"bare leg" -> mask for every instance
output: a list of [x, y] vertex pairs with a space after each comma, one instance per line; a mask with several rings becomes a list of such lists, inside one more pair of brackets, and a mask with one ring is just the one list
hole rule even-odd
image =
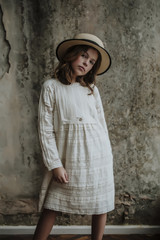
[[92, 218], [92, 233], [91, 237], [92, 235], [91, 239], [94, 240], [102, 240], [104, 232], [105, 224], [106, 224], [107, 214], [101, 214], [99, 215], [93, 215]]
[[33, 238], [33, 240], [47, 240], [47, 236], [48, 237], [55, 222], [56, 216], [57, 214], [58, 213], [52, 210], [44, 209], [41, 215], [36, 228]]

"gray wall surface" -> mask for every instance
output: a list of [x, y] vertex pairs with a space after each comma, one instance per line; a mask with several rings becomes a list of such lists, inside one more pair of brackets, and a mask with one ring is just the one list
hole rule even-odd
[[[34, 1], [20, 0], [0, 0], [0, 138], [0, 224], [13, 225], [29, 225], [36, 224], [38, 217], [36, 206], [43, 174], [43, 166], [37, 131], [37, 112], [39, 96], [42, 83], [51, 76], [56, 63], [55, 50], [58, 43], [67, 38], [72, 38], [76, 33], [83, 32], [93, 33], [102, 39], [112, 58], [112, 67], [106, 74], [97, 78], [97, 82], [101, 95], [113, 149], [114, 161], [114, 169], [116, 192], [116, 207], [114, 211], [108, 214], [108, 224], [160, 224], [160, 150], [159, 146], [160, 142], [160, 16], [160, 1], [146, 0], [83, 0], [79, 1], [75, 0], [38, 0]], [[90, 216], [77, 216], [61, 213], [57, 219], [57, 224], [90, 224]]]

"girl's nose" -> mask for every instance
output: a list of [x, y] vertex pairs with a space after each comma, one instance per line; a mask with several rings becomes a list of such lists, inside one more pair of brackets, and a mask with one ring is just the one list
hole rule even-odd
[[88, 60], [87, 59], [82, 63], [86, 66], [88, 65]]

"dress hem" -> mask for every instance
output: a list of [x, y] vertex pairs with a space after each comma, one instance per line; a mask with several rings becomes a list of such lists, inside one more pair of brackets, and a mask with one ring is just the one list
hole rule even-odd
[[71, 214], [84, 215], [98, 215], [108, 213], [114, 210], [116, 208], [114, 207], [113, 207], [104, 211], [94, 212], [81, 212], [77, 210], [77, 211], [66, 210], [62, 209], [57, 209], [53, 207], [49, 206], [44, 206], [43, 209], [53, 210], [53, 211], [65, 213]]

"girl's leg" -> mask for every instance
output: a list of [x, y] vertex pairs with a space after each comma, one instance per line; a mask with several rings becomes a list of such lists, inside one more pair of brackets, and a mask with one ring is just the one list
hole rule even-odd
[[107, 214], [105, 213], [106, 214], [94, 215], [92, 217], [92, 233], [91, 237], [92, 235], [91, 239], [94, 240], [102, 240], [104, 232], [105, 224], [106, 224]]
[[44, 209], [41, 215], [36, 228], [33, 238], [33, 240], [47, 240], [47, 236], [48, 237], [55, 222], [56, 216], [57, 214], [58, 213], [52, 210]]

